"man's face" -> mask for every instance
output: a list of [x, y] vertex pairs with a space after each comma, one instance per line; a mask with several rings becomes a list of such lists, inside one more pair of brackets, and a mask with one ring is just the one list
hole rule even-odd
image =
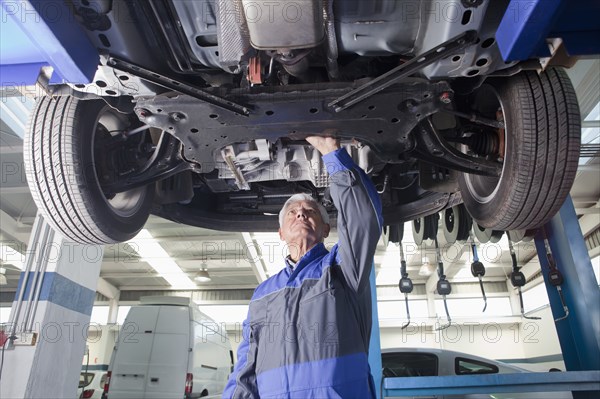
[[289, 244], [304, 241], [308, 242], [311, 246], [323, 240], [329, 234], [330, 226], [323, 221], [317, 205], [313, 202], [309, 201], [297, 201], [288, 206], [284, 215], [282, 226], [279, 230], [280, 238]]

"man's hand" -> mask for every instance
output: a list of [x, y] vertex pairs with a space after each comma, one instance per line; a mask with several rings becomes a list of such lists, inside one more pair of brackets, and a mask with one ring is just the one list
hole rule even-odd
[[309, 136], [305, 139], [315, 148], [323, 155], [334, 151], [340, 148], [340, 143], [339, 139], [331, 137], [313, 136]]

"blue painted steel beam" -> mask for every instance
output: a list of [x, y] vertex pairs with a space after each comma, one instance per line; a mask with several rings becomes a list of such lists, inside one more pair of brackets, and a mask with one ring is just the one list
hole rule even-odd
[[546, 42], [546, 38], [562, 38], [568, 54], [573, 56], [580, 55], [591, 55], [600, 53], [600, 42], [598, 38], [600, 34], [600, 1], [593, 0], [511, 0], [497, 30], [496, 39], [502, 55], [505, 61], [525, 60], [537, 57], [546, 57], [550, 55]]
[[600, 12], [600, 1], [596, 0], [569, 0], [566, 4], [566, 6], [561, 12], [558, 20], [549, 34], [549, 37], [561, 37], [569, 54], [574, 55], [596, 55], [600, 53]]
[[384, 378], [384, 396], [409, 396], [442, 395], [488, 393], [519, 392], [542, 392], [595, 391], [600, 392], [600, 370], [572, 372], [495, 374], [490, 374], [466, 376], [411, 377], [404, 377]]
[[372, 303], [372, 324], [369, 348], [369, 363], [374, 382], [376, 393], [376, 398], [380, 398], [381, 394], [382, 366], [380, 335], [380, 328], [379, 330], [376, 288], [375, 265], [373, 264], [370, 276], [371, 299]]
[[[573, 204], [571, 197], [569, 196], [556, 216], [544, 227], [556, 265], [565, 280], [562, 286], [563, 296], [570, 313], [568, 317], [555, 323], [566, 367], [568, 371], [587, 370], [600, 370], [600, 292]], [[549, 284], [549, 268], [542, 233], [538, 232], [535, 241], [553, 316], [557, 319], [565, 315], [559, 295], [555, 287]]]
[[5, 86], [32, 85], [37, 80], [40, 64], [52, 66], [55, 70], [49, 83], [88, 83], [92, 81], [99, 62], [98, 52], [76, 21], [75, 16], [62, 0], [30, 1], [19, 1], [1, 0], [1, 31], [0, 39], [1, 49], [0, 70], [2, 74], [0, 85]]
[[544, 56], [550, 56], [549, 51], [545, 45], [545, 41], [557, 17], [560, 10], [564, 5], [562, 0], [511, 0], [503, 18], [497, 30], [496, 39], [502, 55], [505, 61], [527, 60], [535, 55]]

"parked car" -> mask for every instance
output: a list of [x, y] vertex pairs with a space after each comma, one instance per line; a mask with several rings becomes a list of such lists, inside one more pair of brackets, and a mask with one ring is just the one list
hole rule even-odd
[[577, 168], [580, 142], [580, 116], [575, 92], [563, 68], [542, 65], [539, 59], [504, 62], [494, 35], [510, 1], [321, 0], [294, 2], [275, 2], [239, 0], [199, 1], [73, 1], [67, 2], [74, 16], [69, 22], [79, 24], [99, 53], [99, 65], [92, 83], [80, 82], [45, 87], [50, 95], [39, 97], [24, 142], [27, 177], [35, 202], [51, 225], [71, 240], [84, 243], [110, 243], [129, 240], [142, 228], [150, 213], [184, 224], [229, 231], [274, 231], [277, 227], [277, 214], [285, 199], [297, 191], [313, 194], [334, 215], [325, 168], [317, 152], [303, 139], [310, 134], [336, 135], [357, 163], [368, 172], [381, 194], [385, 224], [393, 225], [431, 214], [462, 203], [480, 226], [497, 230], [535, 229], [555, 215], [571, 188]]
[[[382, 357], [383, 377], [413, 377], [494, 374], [526, 373], [528, 370], [502, 362], [468, 354], [449, 350], [428, 348], [391, 348], [382, 350]], [[572, 397], [571, 392], [529, 392], [525, 393], [502, 393], [432, 396], [426, 398], [447, 399], [457, 399], [461, 398], [468, 399], [567, 399]]]
[[105, 382], [107, 377], [107, 370], [88, 370], [86, 371], [84, 366], [84, 370], [81, 371], [79, 385], [78, 387], [79, 399], [101, 399]]

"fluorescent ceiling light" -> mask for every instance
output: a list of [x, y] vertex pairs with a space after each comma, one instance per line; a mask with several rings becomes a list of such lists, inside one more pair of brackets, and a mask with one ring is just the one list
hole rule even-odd
[[137, 251], [143, 261], [147, 263], [163, 278], [175, 289], [194, 289], [198, 287], [196, 285], [171, 258], [158, 241], [156, 241], [148, 230], [142, 229], [138, 235], [128, 242], [133, 249]]

